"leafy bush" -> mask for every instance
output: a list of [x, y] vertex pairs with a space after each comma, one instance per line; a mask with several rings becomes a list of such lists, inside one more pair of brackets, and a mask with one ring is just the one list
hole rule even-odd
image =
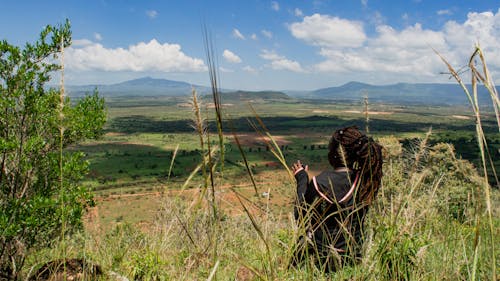
[[481, 187], [480, 177], [470, 162], [456, 158], [453, 145], [444, 143], [437, 143], [429, 149], [429, 153], [427, 157], [427, 165], [436, 178], [440, 178], [442, 183], [436, 193], [437, 207], [442, 214], [459, 221], [464, 222], [473, 218], [473, 213], [474, 205], [477, 200], [473, 200], [475, 192]]
[[34, 44], [27, 43], [23, 49], [9, 44], [6, 40], [0, 42], [0, 139], [0, 278], [17, 279], [27, 254], [32, 250], [49, 244], [53, 238], [81, 225], [81, 217], [85, 207], [92, 203], [92, 196], [88, 189], [77, 184], [89, 168], [81, 153], [70, 153], [62, 149], [83, 139], [99, 137], [106, 117], [103, 99], [98, 96], [96, 92], [72, 104], [59, 90], [47, 89], [45, 85], [60, 65], [54, 63], [61, 49], [71, 44], [71, 34], [69, 22], [57, 27], [48, 26], [41, 32], [40, 37]]
[[401, 230], [397, 228], [397, 225], [390, 225], [388, 226], [381, 224], [376, 231], [380, 241], [378, 241], [376, 250], [380, 268], [378, 275], [379, 280], [412, 280], [412, 272], [414, 272], [417, 265], [417, 253], [423, 245], [422, 237], [416, 234]]

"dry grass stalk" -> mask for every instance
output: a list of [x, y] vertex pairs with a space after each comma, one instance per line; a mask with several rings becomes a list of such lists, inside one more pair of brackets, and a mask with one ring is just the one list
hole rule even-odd
[[[490, 238], [492, 242], [494, 241], [495, 232], [493, 224], [491, 202], [491, 196], [490, 191], [491, 187], [489, 183], [487, 169], [488, 163], [485, 159], [490, 158], [489, 163], [495, 175], [497, 186], [500, 186], [496, 173], [495, 168], [492, 164], [491, 156], [489, 152], [486, 137], [483, 130], [477, 89], [479, 81], [485, 86], [492, 99], [493, 105], [495, 110], [498, 127], [500, 132], [500, 117], [499, 115], [500, 101], [487, 67], [485, 57], [483, 51], [477, 43], [474, 51], [469, 60], [468, 66], [471, 71], [471, 85], [472, 95], [461, 78], [460, 75], [440, 53], [434, 50], [445, 64], [451, 74], [462, 88], [469, 100], [476, 119], [476, 135], [481, 155], [484, 182], [483, 187], [486, 205], [486, 209], [490, 231]], [[480, 242], [480, 235], [479, 231], [480, 221], [479, 211], [477, 215], [475, 242], [474, 259], [472, 274], [472, 279], [475, 280], [475, 274], [477, 266], [477, 262]], [[492, 280], [496, 280], [496, 254], [494, 244], [491, 242], [492, 274]], [[476, 67], [476, 59], [477, 55], [482, 65], [482, 73]]]
[[179, 144], [177, 144], [177, 145], [174, 151], [173, 150], [172, 158], [170, 163], [168, 172], [167, 177], [167, 181], [169, 181], [173, 167], [175, 160], [176, 157], [179, 149]]
[[[65, 128], [64, 127], [64, 105], [65, 97], [64, 74], [64, 36], [61, 36], [60, 49], [60, 55], [61, 67], [60, 71], [61, 75], [60, 87], [59, 104], [59, 170], [60, 195], [61, 201], [61, 210], [63, 210], [61, 213], [62, 217], [61, 218], [62, 223], [61, 226], [61, 242], [62, 258], [66, 259], [67, 252], [66, 245], [66, 220], [65, 203], [65, 199], [64, 201], [66, 191], [64, 186], [63, 169], [63, 141]], [[66, 277], [66, 263], [63, 263], [63, 276]]]
[[288, 165], [282, 151], [260, 117], [255, 110], [251, 104], [248, 104], [255, 118], [259, 124], [260, 128], [252, 121], [248, 119], [249, 123], [253, 128], [261, 137], [265, 141], [271, 152], [282, 165], [286, 170], [292, 181], [294, 181], [294, 177], [292, 172], [288, 166]]
[[255, 195], [258, 195], [258, 192], [256, 184], [252, 170], [250, 169], [246, 155], [242, 147], [238, 137], [234, 130], [233, 131], [233, 136], [241, 155], [243, 159], [246, 170], [252, 183], [254, 189]]
[[[235, 193], [240, 204], [244, 210], [245, 213], [250, 220], [254, 229], [257, 233], [260, 238], [263, 242], [264, 243], [268, 260], [269, 271], [268, 272], [271, 278], [271, 280], [274, 280], [274, 272], [275, 274], [272, 258], [271, 252], [271, 248], [268, 241], [265, 236], [264, 233], [256, 221], [254, 217], [242, 201], [238, 193], [236, 191]], [[234, 193], [234, 189], [232, 189], [233, 191]]]

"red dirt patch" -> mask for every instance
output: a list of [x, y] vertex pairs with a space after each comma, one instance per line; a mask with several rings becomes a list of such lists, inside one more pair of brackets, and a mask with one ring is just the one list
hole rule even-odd
[[[237, 137], [239, 141], [242, 146], [265, 146], [267, 143], [272, 144], [272, 140], [266, 136], [262, 136], [257, 133], [249, 133], [245, 134], [236, 134]], [[276, 135], [272, 136], [277, 145], [284, 145], [289, 144], [292, 142], [288, 140], [287, 141], [287, 136], [281, 135]], [[235, 138], [232, 136], [230, 136], [230, 138]]]
[[277, 167], [281, 166], [281, 163], [277, 162], [272, 162], [273, 161], [269, 162], [266, 162], [262, 163], [264, 166], [269, 167]]

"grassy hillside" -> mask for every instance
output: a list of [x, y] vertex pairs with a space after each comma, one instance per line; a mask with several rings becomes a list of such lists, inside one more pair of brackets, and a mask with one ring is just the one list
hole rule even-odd
[[[312, 266], [289, 268], [288, 263], [298, 230], [291, 217], [295, 183], [273, 152], [282, 151], [285, 163], [300, 159], [309, 164], [313, 174], [329, 167], [325, 157], [329, 134], [336, 128], [349, 124], [357, 124], [364, 129], [365, 119], [361, 103], [324, 103], [290, 100], [259, 103], [253, 105], [261, 120], [272, 134], [272, 140], [260, 134], [248, 122], [259, 123], [245, 103], [224, 106], [225, 149], [224, 164], [216, 162], [212, 180], [200, 170], [202, 147], [192, 125], [192, 108], [183, 99], [139, 99], [123, 98], [108, 101], [109, 119], [106, 135], [98, 142], [93, 142], [72, 148], [85, 151], [91, 164], [87, 184], [95, 186], [97, 205], [89, 211], [84, 232], [78, 234], [68, 241], [32, 255], [28, 263], [34, 267], [60, 256], [63, 248], [69, 257], [86, 257], [104, 268], [136, 280], [207, 280], [213, 271], [212, 280], [383, 280], [470, 279], [474, 276], [490, 280], [492, 269], [492, 246], [500, 242], [498, 236], [491, 238], [486, 222], [475, 228], [477, 219], [485, 222], [481, 178], [475, 168], [456, 151], [460, 148], [469, 153], [474, 146], [473, 121], [466, 108], [447, 107], [398, 106], [383, 104], [370, 104], [370, 131], [386, 148], [383, 184], [376, 203], [371, 208], [367, 222], [362, 262], [327, 276]], [[492, 115], [485, 114], [486, 131], [494, 149], [498, 149], [499, 138]], [[211, 114], [207, 114], [210, 144], [214, 150], [218, 142]], [[499, 194], [496, 189], [493, 193], [494, 225], [499, 226]], [[476, 262], [473, 258], [477, 234], [480, 238]], [[441, 144], [443, 140], [461, 143], [455, 148], [448, 144]], [[238, 136], [241, 148], [236, 144], [233, 132]], [[215, 152], [213, 161], [219, 161], [220, 155]], [[211, 112], [209, 103], [202, 111]], [[115, 280], [109, 274], [103, 280]], [[425, 137], [431, 126], [433, 133]], [[252, 174], [246, 169], [245, 160]]]
[[[238, 176], [229, 171], [236, 167], [226, 163], [224, 170], [213, 179], [217, 214], [214, 221], [209, 193], [202, 178], [191, 180], [187, 189], [181, 192], [183, 183], [167, 179], [161, 182], [144, 184], [142, 189], [116, 191], [99, 198], [97, 206], [89, 212], [85, 232], [74, 237], [66, 246], [69, 256], [84, 256], [105, 268], [136, 280], [206, 280], [214, 270], [217, 280], [384, 280], [471, 279], [473, 274], [482, 279], [491, 279], [491, 246], [500, 244], [499, 235], [489, 239], [487, 224], [481, 224], [477, 266], [474, 266], [475, 218], [485, 220], [481, 209], [485, 202], [477, 197], [481, 192], [481, 178], [468, 161], [456, 159], [452, 146], [445, 144], [426, 146], [427, 139], [421, 138], [408, 149], [403, 149], [395, 137], [377, 138], [386, 148], [383, 185], [375, 205], [371, 208], [368, 219], [362, 261], [335, 274], [325, 275], [313, 267], [288, 268], [288, 262], [298, 232], [291, 218], [294, 185], [285, 168], [279, 165], [252, 165], [257, 189], [257, 196], [243, 165], [237, 165]], [[317, 156], [313, 156], [308, 146], [308, 152], [293, 157], [310, 157], [313, 174], [326, 166], [324, 159], [325, 150], [316, 149]], [[44, 250], [31, 258], [30, 263], [35, 266], [59, 254], [61, 244], [54, 248]], [[495, 226], [500, 225], [499, 194], [496, 190], [493, 194]], [[180, 135], [177, 144], [194, 147], [195, 139], [184, 143]], [[167, 167], [171, 158], [158, 155]], [[252, 162], [252, 153], [246, 153]], [[115, 280], [110, 276], [103, 279]], [[199, 159], [190, 164], [199, 163]]]
[[[125, 276], [133, 280], [497, 280], [496, 266], [499, 259], [500, 192], [495, 171], [498, 166], [499, 140], [497, 110], [500, 103], [495, 99], [495, 111], [484, 109], [476, 103], [472, 104], [473, 114], [460, 107], [400, 105], [381, 103], [366, 105], [350, 102], [285, 99], [279, 102], [275, 99], [252, 105], [241, 103], [202, 104], [194, 94], [191, 101], [163, 100], [154, 106], [131, 106], [129, 97], [114, 108], [110, 103], [110, 120], [105, 138], [71, 149], [84, 150], [92, 164], [86, 183], [95, 186], [98, 204], [89, 211], [84, 230], [29, 255], [25, 276], [46, 262], [69, 257], [82, 258], [103, 269], [102, 280], [113, 280]], [[364, 240], [361, 259], [333, 273], [326, 274], [310, 261], [295, 267], [289, 265], [299, 234], [305, 232], [294, 220], [292, 214], [295, 191], [295, 181], [289, 169], [289, 164], [298, 159], [309, 165], [312, 176], [328, 168], [326, 147], [331, 131], [352, 123], [367, 129], [384, 148], [383, 180], [377, 198], [370, 207], [363, 234]], [[236, 93], [232, 96], [240, 101], [244, 95]], [[224, 110], [215, 116], [213, 108]], [[478, 169], [483, 164], [491, 169]], [[62, 265], [63, 275], [68, 267]]]

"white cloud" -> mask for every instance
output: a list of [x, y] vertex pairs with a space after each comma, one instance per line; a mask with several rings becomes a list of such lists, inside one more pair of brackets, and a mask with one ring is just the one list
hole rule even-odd
[[256, 34], [254, 33], [253, 33], [250, 38], [253, 40], [258, 40], [258, 38]]
[[270, 67], [275, 70], [288, 70], [294, 72], [305, 72], [303, 68], [301, 66], [297, 61], [290, 60], [283, 56], [279, 55], [273, 51], [265, 50], [264, 49], [260, 55], [260, 57], [266, 60], [270, 61]]
[[374, 24], [376, 26], [383, 25], [386, 20], [384, 16], [378, 11], [375, 11], [370, 18], [370, 23], [373, 27]]
[[360, 47], [366, 39], [365, 32], [364, 34], [362, 23], [336, 17], [332, 17], [328, 15], [314, 14], [315, 15], [304, 17], [303, 22], [297, 22], [290, 25], [289, 28], [293, 36], [314, 45], [325, 47]]
[[368, 0], [361, 0], [361, 2], [362, 6], [366, 8], [367, 6], [368, 8]]
[[196, 72], [205, 71], [206, 67], [202, 59], [190, 57], [183, 53], [180, 45], [165, 43], [161, 44], [155, 38], [148, 42], [140, 42], [127, 48], [105, 48], [102, 44], [92, 42], [88, 40], [75, 40], [75, 44], [67, 49], [65, 54], [66, 62], [66, 68], [74, 70], [92, 70], [115, 71], [132, 71], [136, 72], [147, 71], [178, 72]]
[[451, 15], [453, 14], [451, 10], [447, 9], [443, 10], [439, 10], [437, 11], [437, 15]]
[[158, 16], [158, 12], [154, 10], [148, 10], [147, 12], [146, 10], [146, 14], [149, 18], [153, 19], [157, 17]]
[[265, 50], [264, 49], [260, 55], [260, 57], [266, 60], [277, 60], [283, 58], [283, 57], [278, 55], [278, 54], [273, 51]]
[[266, 30], [262, 30], [261, 33], [266, 37], [270, 39], [272, 39], [273, 35], [274, 34], [270, 31]]
[[95, 40], [100, 41], [103, 39], [101, 34], [96, 32], [95, 31], [94, 36]]
[[233, 31], [233, 33], [232, 33], [234, 37], [239, 39], [243, 40], [247, 39], [245, 37], [238, 29], [234, 28]]
[[302, 17], [303, 15], [303, 11], [301, 9], [297, 8], [295, 8], [294, 11], [294, 15], [298, 17]]
[[227, 61], [231, 63], [240, 63], [242, 61], [240, 57], [229, 50], [225, 49], [223, 52], [223, 58]]
[[473, 44], [478, 43], [480, 44], [486, 54], [490, 66], [495, 66], [500, 68], [500, 50], [498, 47], [500, 44], [500, 8], [496, 14], [488, 12], [479, 13], [475, 12], [467, 14], [467, 20], [462, 24], [452, 21], [448, 21], [445, 25], [443, 31], [445, 35], [446, 41], [453, 54], [459, 56], [464, 56], [472, 50]]
[[384, 25], [377, 27], [377, 36], [367, 39], [364, 45], [357, 48], [340, 48], [324, 47], [320, 49], [320, 53], [326, 60], [316, 65], [315, 69], [321, 72], [374, 72], [381, 75], [396, 74], [409, 74], [417, 76], [432, 76], [439, 72], [440, 63], [439, 59], [433, 52], [431, 47], [438, 49], [443, 49], [446, 45], [445, 38], [441, 32], [422, 29], [421, 24], [416, 24], [401, 31], [394, 30], [392, 27]]
[[[432, 49], [436, 49], [448, 59], [451, 64], [458, 67], [466, 64], [475, 43], [479, 42], [485, 53], [492, 72], [500, 72], [500, 16], [500, 8], [497, 12], [469, 13], [465, 22], [448, 21], [441, 29], [435, 30], [427, 29], [418, 23], [398, 30], [390, 26], [379, 23], [376, 27], [376, 34], [369, 36], [362, 31], [361, 24], [347, 20], [324, 15], [314, 15], [310, 17], [305, 17], [303, 21], [294, 23], [289, 26], [292, 35], [308, 44], [318, 48], [318, 54], [323, 57], [323, 61], [310, 68], [318, 72], [333, 73], [363, 73], [373, 78], [375, 83], [382, 83], [386, 80], [393, 81], [399, 79], [409, 81], [436, 81], [443, 78], [438, 74], [447, 69]], [[341, 31], [351, 30], [350, 35]], [[266, 54], [269, 58], [273, 56]]]
[[272, 1], [271, 4], [271, 9], [275, 11], [279, 11], [280, 10], [280, 6], [278, 2], [276, 1]]
[[248, 66], [243, 67], [242, 69], [246, 72], [250, 73], [255, 74], [258, 72], [255, 68], [252, 67], [247, 65]]
[[424, 30], [421, 25], [417, 23], [413, 26], [408, 27], [401, 31], [395, 31], [392, 27], [385, 25], [377, 27], [378, 37], [370, 40], [370, 44], [377, 46], [398, 47], [396, 48], [411, 50], [424, 48], [427, 49], [431, 46], [437, 48], [445, 46], [445, 39], [442, 33], [430, 30]]

